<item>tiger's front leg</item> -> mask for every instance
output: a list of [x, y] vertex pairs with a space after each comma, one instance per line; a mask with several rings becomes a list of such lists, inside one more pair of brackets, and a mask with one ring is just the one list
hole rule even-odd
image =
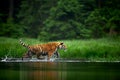
[[37, 52], [39, 53], [36, 53], [37, 59], [42, 59], [40, 58], [41, 54], [42, 53]]
[[60, 58], [60, 56], [59, 52], [55, 51], [57, 52], [54, 53], [55, 57]]
[[48, 52], [47, 59], [48, 60], [50, 60], [50, 58], [54, 53], [54, 51], [50, 51], [52, 52]]

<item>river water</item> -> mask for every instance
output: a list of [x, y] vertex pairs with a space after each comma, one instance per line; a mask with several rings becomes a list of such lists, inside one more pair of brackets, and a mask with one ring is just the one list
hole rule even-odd
[[120, 80], [120, 63], [118, 62], [91, 62], [83, 61], [85, 62], [79, 61], [72, 61], [66, 60], [68, 61], [59, 61], [39, 62], [40, 61], [36, 62], [35, 61], [33, 62], [0, 62], [0, 80]]

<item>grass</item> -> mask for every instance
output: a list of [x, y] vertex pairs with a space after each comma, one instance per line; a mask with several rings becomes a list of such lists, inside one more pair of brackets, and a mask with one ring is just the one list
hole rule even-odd
[[[0, 58], [5, 57], [5, 55], [9, 56], [10, 57], [20, 57], [24, 54], [22, 53], [25, 53], [26, 49], [22, 46], [19, 44], [19, 39], [14, 39], [10, 38], [0, 37]], [[26, 38], [23, 38], [24, 42], [28, 44], [36, 44], [40, 43], [38, 40]]]
[[[84, 40], [65, 40], [61, 41], [63, 42], [67, 45], [67, 49], [65, 53], [63, 50], [59, 50], [60, 54], [62, 58], [74, 58], [85, 59], [96, 60], [94, 61], [98, 60], [103, 61], [105, 60], [110, 61], [120, 60], [120, 37], [119, 37], [115, 39], [111, 38], [94, 39]], [[5, 55], [11, 56], [14, 57], [21, 57], [26, 50], [26, 49], [19, 44], [19, 39], [14, 39], [10, 38], [0, 37], [0, 58], [5, 57]], [[45, 43], [36, 39], [23, 38], [23, 41], [28, 44], [36, 44]]]
[[73, 58], [80, 58], [94, 60], [104, 60], [102, 61], [107, 60], [111, 61], [114, 60], [120, 60], [120, 40], [118, 39], [113, 40], [115, 39], [98, 39], [96, 40], [92, 39], [90, 40], [80, 40], [66, 41], [66, 43], [68, 47], [69, 51], [68, 49], [67, 53], [62, 53], [62, 57]]

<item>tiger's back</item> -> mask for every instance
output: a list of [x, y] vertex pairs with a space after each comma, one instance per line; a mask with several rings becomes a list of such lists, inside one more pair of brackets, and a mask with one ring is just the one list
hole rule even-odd
[[[24, 43], [24, 46], [22, 41], [21, 44], [22, 42], [21, 46], [22, 45], [25, 47], [29, 48], [28, 49], [28, 50], [25, 56], [25, 58], [27, 54], [28, 56], [26, 57], [31, 57], [32, 55], [36, 55], [39, 60], [39, 58], [42, 54], [43, 56], [43, 54], [48, 56], [48, 60], [49, 60], [51, 56], [55, 53], [58, 55], [58, 54], [57, 50], [60, 49], [66, 49], [66, 47], [63, 43], [59, 42], [51, 42], [43, 44], [41, 44], [26, 46]], [[23, 57], [24, 57], [24, 56], [23, 55]]]

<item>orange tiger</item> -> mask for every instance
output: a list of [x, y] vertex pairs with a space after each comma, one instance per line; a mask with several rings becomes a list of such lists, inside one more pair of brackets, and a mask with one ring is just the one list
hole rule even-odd
[[55, 54], [58, 58], [59, 56], [58, 49], [62, 49], [65, 50], [66, 48], [66, 47], [63, 42], [51, 42], [43, 44], [30, 45], [30, 46], [24, 43], [20, 40], [20, 44], [27, 48], [28, 48], [28, 49], [27, 53], [23, 55], [22, 59], [25, 58], [30, 58], [34, 55], [36, 55], [39, 60], [40, 55], [41, 56], [46, 56], [47, 54], [47, 59], [49, 60], [51, 56]]

